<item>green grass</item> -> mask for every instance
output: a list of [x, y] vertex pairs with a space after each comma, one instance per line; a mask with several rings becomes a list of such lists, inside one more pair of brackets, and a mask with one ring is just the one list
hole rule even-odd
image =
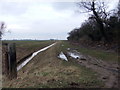
[[61, 48], [64, 50], [68, 48], [69, 46], [69, 48], [73, 48], [73, 49], [77, 48], [78, 51], [84, 54], [92, 56], [98, 59], [104, 60], [109, 62], [113, 62], [114, 63], [115, 62], [116, 63], [120, 62], [120, 59], [118, 62], [118, 56], [119, 58], [118, 54], [114, 53], [106, 52], [101, 50], [97, 50], [85, 48], [82, 47], [81, 49], [81, 47], [70, 44], [68, 41], [64, 41], [62, 42], [64, 46]]
[[111, 62], [118, 62], [118, 55], [115, 53], [111, 53], [98, 50], [87, 49], [85, 48], [81, 48], [78, 50], [84, 54], [87, 54], [97, 58], [98, 59], [99, 59]]
[[77, 67], [80, 72], [79, 74], [79, 72], [75, 74], [79, 76], [79, 77], [76, 78], [75, 77], [73, 81], [79, 83], [84, 87], [88, 88], [93, 87], [91, 88], [96, 87], [100, 87], [104, 86], [102, 81], [98, 79], [99, 77], [99, 75], [95, 72], [90, 69], [87, 68], [83, 66], [81, 66], [74, 60], [70, 60], [69, 58], [69, 62], [63, 62], [64, 67], [65, 66], [69, 66], [67, 67], [72, 66], [73, 66]]

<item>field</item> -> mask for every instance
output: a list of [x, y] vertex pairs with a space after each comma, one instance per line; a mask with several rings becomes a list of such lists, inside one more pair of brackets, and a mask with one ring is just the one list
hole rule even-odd
[[34, 41], [17, 41], [13, 40], [15, 41], [3, 41], [3, 43], [16, 43], [16, 54], [17, 58], [16, 56], [17, 60], [17, 61], [21, 60], [21, 59], [30, 54], [40, 49], [49, 45], [53, 43], [55, 41], [48, 41], [50, 40], [46, 41], [48, 40], [44, 41], [46, 40], [41, 41], [43, 40], [39, 41], [40, 40], [36, 41], [32, 40]]
[[[10, 88], [74, 88], [102, 88], [111, 86], [115, 86], [114, 83], [116, 80], [117, 79], [113, 76], [113, 72], [111, 75], [111, 72], [108, 71], [98, 67], [97, 65], [87, 64], [83, 64], [87, 61], [80, 61], [82, 62], [80, 65], [79, 61], [81, 60], [76, 60], [68, 56], [66, 57], [70, 60], [66, 61], [62, 60], [58, 58], [58, 55], [61, 51], [65, 53], [66, 55], [67, 51], [67, 48], [75, 49], [82, 53], [86, 54], [90, 54], [90, 50], [87, 51], [86, 49], [78, 47], [78, 46], [71, 45], [69, 42], [65, 41], [57, 41], [57, 43], [56, 45], [41, 53], [40, 53], [36, 56], [24, 67], [19, 71], [18, 70], [18, 75], [17, 79], [4, 81], [3, 83], [3, 87]], [[18, 53], [19, 53], [18, 55], [22, 56], [24, 55], [19, 55], [24, 53], [20, 53], [24, 46], [24, 50], [27, 51], [26, 54], [27, 55], [30, 49], [31, 53], [33, 51], [41, 48], [41, 46], [43, 47], [48, 45], [52, 42], [46, 41], [41, 42], [37, 41], [30, 41], [35, 43], [34, 44], [34, 45], [27, 41], [24, 43], [20, 41], [20, 42], [16, 44], [17, 47], [21, 47], [21, 49], [17, 49]], [[101, 59], [106, 62], [111, 56], [112, 55], [104, 55], [105, 58], [102, 56], [97, 57], [97, 55], [92, 53], [91, 57], [92, 55], [93, 57]], [[108, 75], [108, 78], [103, 80], [104, 75]], [[112, 58], [116, 58], [116, 55], [113, 54]], [[89, 66], [90, 65], [92, 67], [86, 67], [85, 65]], [[115, 61], [112, 60], [108, 60], [113, 62]], [[105, 53], [101, 51], [100, 53]], [[92, 69], [95, 68], [96, 68], [96, 70]], [[39, 43], [43, 43], [42, 45]], [[105, 71], [105, 73], [103, 72], [101, 71]], [[117, 60], [114, 62], [116, 63]], [[33, 47], [36, 46], [35, 48]], [[109, 77], [110, 76], [112, 77]]]

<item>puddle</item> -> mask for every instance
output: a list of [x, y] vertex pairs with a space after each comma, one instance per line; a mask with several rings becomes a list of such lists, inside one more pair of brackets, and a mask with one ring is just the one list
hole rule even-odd
[[56, 44], [57, 43], [54, 43], [44, 48], [37, 51], [32, 54], [33, 55], [28, 58], [21, 64], [17, 67], [17, 72], [19, 70], [24, 66], [31, 60], [32, 60], [33, 56], [34, 57], [39, 53], [46, 50]]
[[58, 57], [59, 58], [63, 60], [68, 61], [67, 57], [65, 56], [63, 52], [61, 52]]
[[70, 50], [70, 48], [67, 48], [67, 50]]
[[72, 56], [70, 57], [77, 59], [79, 59], [83, 56], [70, 52], [68, 52], [69, 56]]
[[65, 46], [63, 44], [60, 46]]

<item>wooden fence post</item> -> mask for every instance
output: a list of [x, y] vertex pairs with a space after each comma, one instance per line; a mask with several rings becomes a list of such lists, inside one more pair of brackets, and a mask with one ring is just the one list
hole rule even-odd
[[17, 69], [16, 56], [16, 48], [15, 43], [11, 43], [9, 44], [8, 45], [8, 55], [9, 69], [9, 79], [12, 79], [17, 78]]
[[8, 55], [8, 44], [6, 43], [2, 44], [4, 45], [4, 54], [5, 60], [1, 62], [3, 62], [3, 63], [4, 69], [3, 67], [4, 71], [3, 69], [4, 74], [8, 77], [9, 72], [9, 68]]

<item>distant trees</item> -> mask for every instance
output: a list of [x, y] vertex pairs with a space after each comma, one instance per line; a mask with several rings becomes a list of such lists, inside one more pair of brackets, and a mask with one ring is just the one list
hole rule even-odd
[[92, 40], [90, 41], [101, 41], [101, 40], [105, 42], [110, 42], [114, 40], [117, 40], [118, 39], [118, 35], [120, 31], [119, 28], [120, 30], [120, 0], [119, 1], [118, 6], [114, 12], [115, 13], [111, 13], [106, 10], [107, 6], [104, 1], [100, 2], [99, 0], [99, 2], [95, 0], [90, 1], [92, 2], [88, 1], [90, 2], [81, 2], [77, 3], [82, 9], [83, 7], [84, 12], [92, 12], [92, 14], [90, 13], [91, 14], [88, 19], [89, 20], [87, 20], [82, 24], [80, 28], [74, 29], [70, 32], [68, 33], [69, 35], [68, 40], [77, 41], [85, 36], [86, 36], [90, 39]]
[[100, 32], [99, 27], [97, 27], [97, 23], [94, 19], [90, 19], [90, 18], [84, 22], [81, 26], [80, 28], [72, 30], [69, 34], [68, 32], [69, 35], [68, 40], [77, 41], [81, 38], [86, 36], [92, 40], [93, 41], [100, 41], [102, 38], [102, 34]]

